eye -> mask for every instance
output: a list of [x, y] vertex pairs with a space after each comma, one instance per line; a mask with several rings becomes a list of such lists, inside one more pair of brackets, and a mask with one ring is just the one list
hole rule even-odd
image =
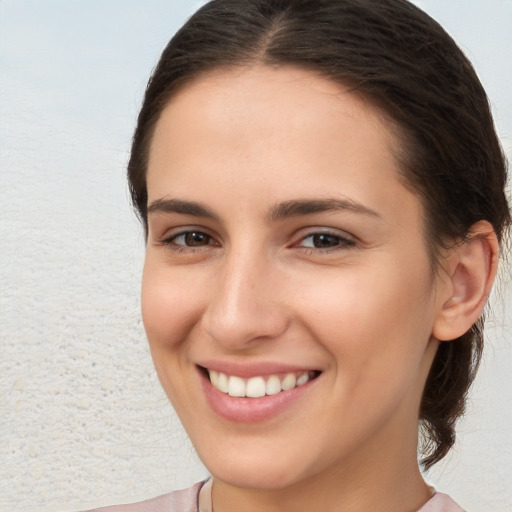
[[355, 241], [337, 234], [327, 232], [319, 233], [313, 233], [308, 235], [303, 238], [298, 245], [309, 249], [328, 249], [346, 248], [355, 245]]
[[212, 239], [209, 235], [203, 232], [197, 231], [190, 231], [188, 232], [182, 233], [167, 240], [168, 243], [172, 243], [175, 245], [191, 247], [205, 246], [211, 243]]
[[164, 239], [160, 240], [159, 244], [166, 246], [170, 249], [177, 252], [190, 251], [197, 249], [207, 248], [209, 246], [213, 246], [217, 247], [219, 245], [211, 235], [197, 229], [190, 229], [188, 230], [179, 232], [175, 234], [172, 234]]

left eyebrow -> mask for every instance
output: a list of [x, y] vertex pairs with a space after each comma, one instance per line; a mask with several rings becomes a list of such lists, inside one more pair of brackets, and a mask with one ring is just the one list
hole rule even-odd
[[276, 205], [270, 210], [269, 217], [270, 221], [275, 221], [290, 217], [303, 216], [317, 213], [335, 211], [347, 211], [379, 218], [382, 218], [377, 212], [361, 204], [349, 199], [344, 199], [328, 198], [326, 199], [305, 199], [285, 201]]
[[147, 210], [148, 213], [175, 213], [194, 216], [197, 217], [202, 217], [212, 219], [219, 219], [216, 215], [204, 205], [198, 202], [175, 199], [160, 198], [150, 203]]

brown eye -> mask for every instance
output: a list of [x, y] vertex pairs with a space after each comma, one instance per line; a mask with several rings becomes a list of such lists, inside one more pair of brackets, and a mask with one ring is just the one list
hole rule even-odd
[[203, 232], [198, 232], [192, 231], [190, 232], [184, 233], [178, 236], [174, 239], [174, 243], [178, 245], [183, 245], [191, 247], [208, 245], [211, 241], [211, 237]]
[[321, 233], [313, 233], [303, 238], [300, 244], [300, 246], [312, 249], [328, 249], [347, 248], [354, 245], [354, 241], [341, 235], [325, 232]]
[[314, 248], [323, 248], [334, 247], [340, 244], [342, 241], [340, 237], [328, 234], [317, 234], [312, 236], [312, 241]]

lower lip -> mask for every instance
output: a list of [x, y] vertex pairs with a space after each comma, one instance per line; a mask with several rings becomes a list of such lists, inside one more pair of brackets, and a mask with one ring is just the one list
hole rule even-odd
[[304, 394], [308, 393], [311, 387], [318, 378], [309, 380], [307, 383], [289, 390], [282, 391], [274, 395], [267, 395], [259, 398], [237, 397], [233, 397], [214, 388], [206, 375], [200, 370], [202, 386], [208, 402], [215, 413], [221, 417], [230, 421], [240, 423], [258, 423], [266, 421], [279, 415], [292, 406], [296, 404]]

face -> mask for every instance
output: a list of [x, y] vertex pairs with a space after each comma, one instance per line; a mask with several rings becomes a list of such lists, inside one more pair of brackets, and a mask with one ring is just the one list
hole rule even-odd
[[208, 74], [180, 91], [163, 111], [152, 140], [147, 178], [149, 231], [142, 289], [143, 318], [154, 361], [161, 382], [205, 465], [217, 479], [239, 486], [258, 488], [282, 488], [325, 474], [355, 469], [394, 452], [416, 456], [417, 419], [421, 394], [437, 343], [431, 335], [440, 303], [424, 237], [422, 205], [402, 183], [393, 153], [396, 143], [387, 124], [374, 109], [343, 88], [311, 72], [293, 68], [261, 67]]

